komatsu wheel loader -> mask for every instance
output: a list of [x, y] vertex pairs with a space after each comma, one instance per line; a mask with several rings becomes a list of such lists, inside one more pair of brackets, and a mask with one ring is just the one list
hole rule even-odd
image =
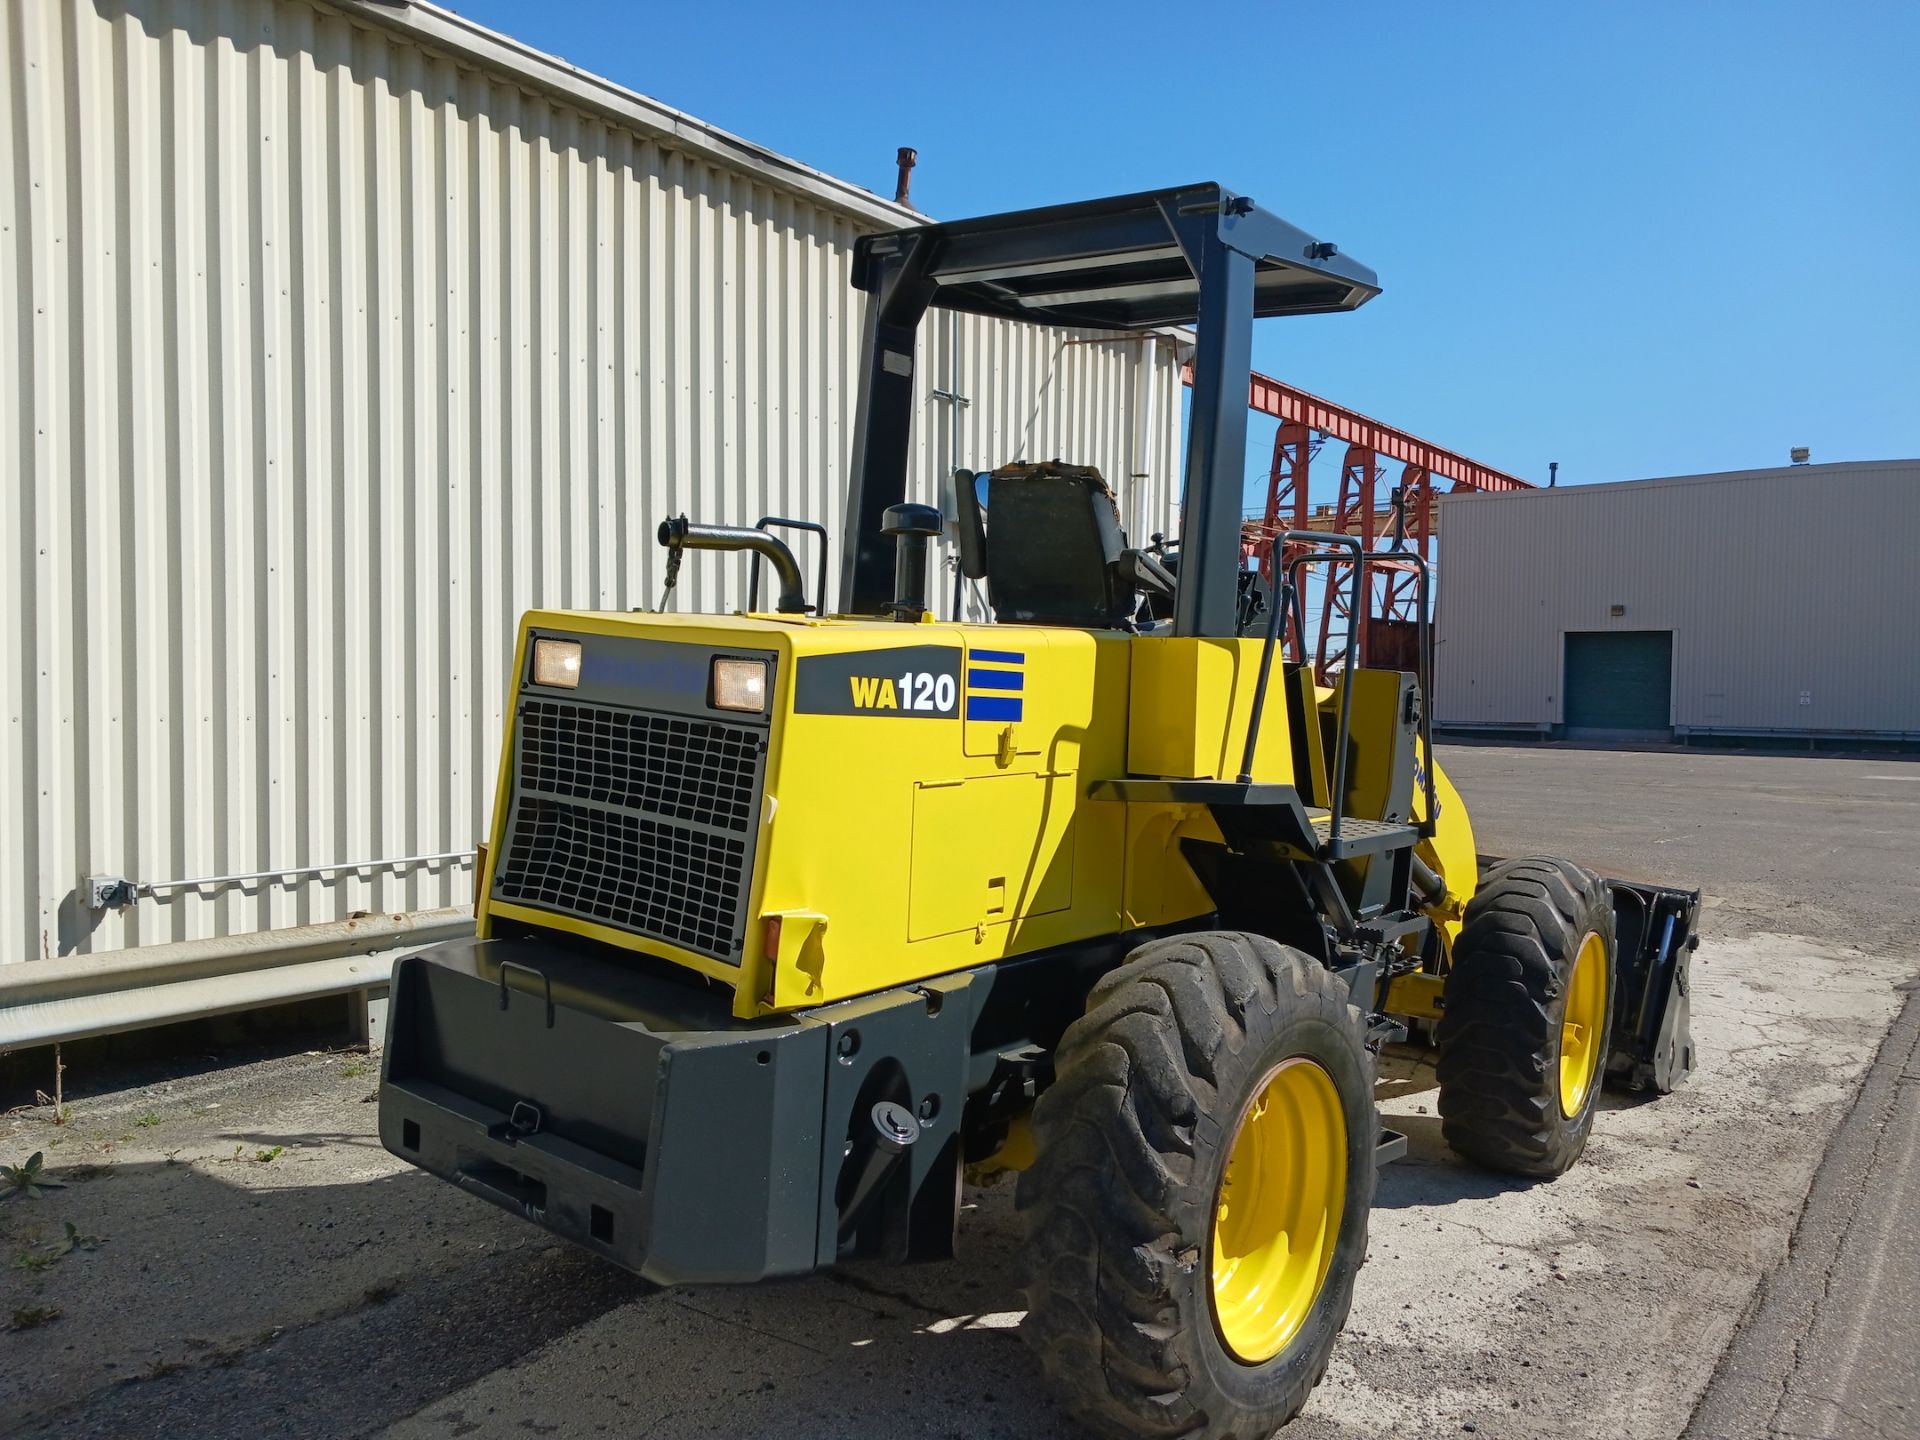
[[[532, 611], [523, 620], [474, 938], [411, 954], [396, 966], [380, 1097], [381, 1139], [400, 1157], [663, 1285], [797, 1275], [861, 1256], [907, 1262], [952, 1256], [964, 1179], [1014, 1169], [1029, 1272], [1025, 1332], [1071, 1411], [1104, 1435], [1256, 1436], [1292, 1419], [1325, 1369], [1364, 1255], [1377, 1166], [1405, 1148], [1375, 1111], [1375, 1054], [1414, 1026], [1435, 1043], [1444, 1137], [1465, 1157], [1526, 1176], [1558, 1175], [1582, 1152], [1604, 1077], [1667, 1091], [1688, 1071], [1687, 971], [1697, 893], [1601, 879], [1565, 859], [1481, 860], [1466, 809], [1433, 756], [1425, 571], [1414, 672], [1348, 666], [1325, 686], [1283, 652], [1309, 566], [1335, 564], [1361, 618], [1371, 556], [1348, 534], [1293, 534], [1266, 604], [1248, 603], [1241, 512], [1251, 331], [1255, 318], [1352, 310], [1378, 293], [1374, 273], [1230, 191], [1207, 184], [866, 236], [853, 262], [867, 312], [837, 606], [807, 595], [793, 552], [771, 531], [662, 519], [670, 575], [698, 551], [753, 550], [775, 574], [772, 608], [728, 615]], [[950, 487], [960, 570], [984, 586], [993, 624], [936, 621], [928, 602], [928, 546], [945, 517], [907, 497], [916, 328], [934, 306], [1087, 332], [1194, 326], [1191, 416], [1178, 553], [1130, 547], [1106, 482], [1086, 465], [1011, 457]]]

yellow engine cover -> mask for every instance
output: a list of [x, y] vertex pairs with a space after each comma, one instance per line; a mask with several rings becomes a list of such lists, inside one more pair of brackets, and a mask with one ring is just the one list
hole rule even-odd
[[[482, 882], [482, 933], [497, 917], [525, 920], [660, 955], [734, 985], [739, 1015], [814, 1005], [1123, 929], [1127, 808], [1086, 798], [1093, 780], [1124, 775], [1131, 638], [1120, 633], [866, 621], [532, 612], [524, 622], [517, 676], [525, 676], [527, 634], [629, 636], [775, 656], [768, 751], [744, 946], [737, 966], [609, 926], [491, 898], [491, 873]], [[498, 863], [513, 784], [511, 731], [505, 743], [490, 863]]]
[[[579, 638], [591, 674], [596, 645], [640, 640], [671, 657], [634, 683], [694, 687], [682, 701], [702, 711], [707, 657], [729, 653], [772, 657], [761, 799], [736, 954], [725, 958], [494, 892], [514, 793], [515, 721], [506, 736], [479, 918], [482, 935], [502, 920], [524, 921], [664, 957], [733, 986], [739, 1016], [817, 1005], [1031, 952], [1205, 914], [1213, 905], [1180, 852], [1184, 838], [1219, 839], [1205, 808], [1091, 800], [1093, 783], [1130, 774], [1230, 779], [1240, 768], [1261, 642], [1150, 637], [1072, 629], [753, 617], [532, 612], [525, 616], [516, 667], [515, 717], [530, 692], [526, 651], [532, 634]], [[1263, 720], [1256, 779], [1291, 781], [1293, 747], [1278, 665]]]
[[1121, 808], [1086, 800], [1091, 780], [1123, 773], [1129, 645], [1125, 635], [1068, 630], [832, 622], [794, 628], [788, 636], [794, 661], [775, 698], [779, 713], [767, 791], [777, 802], [764, 850], [758, 912], [818, 914], [816, 946], [774, 967], [760, 998], [778, 1009], [819, 1003], [1120, 930], [1125, 815]]

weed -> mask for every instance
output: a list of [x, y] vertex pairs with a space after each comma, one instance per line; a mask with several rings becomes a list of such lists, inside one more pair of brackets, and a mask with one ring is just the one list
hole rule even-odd
[[64, 1188], [64, 1182], [47, 1178], [44, 1173], [43, 1152], [36, 1151], [20, 1166], [0, 1166], [0, 1200], [22, 1197], [31, 1199], [38, 1198], [45, 1189]]
[[21, 1331], [38, 1328], [57, 1320], [62, 1313], [58, 1307], [43, 1305], [36, 1305], [17, 1308], [13, 1310], [8, 1330]]
[[81, 1232], [71, 1220], [62, 1223], [64, 1232], [61, 1237], [37, 1248], [21, 1252], [14, 1259], [15, 1268], [31, 1271], [42, 1270], [56, 1263], [76, 1250], [93, 1251], [102, 1241], [101, 1237]]
[[257, 1163], [264, 1164], [269, 1164], [284, 1153], [285, 1147], [277, 1145], [267, 1148], [256, 1150], [254, 1158]]
[[141, 1128], [153, 1128], [161, 1123], [161, 1117], [156, 1113], [151, 1111], [144, 1114], [136, 1121], [136, 1125]]
[[102, 1242], [102, 1237], [81, 1232], [72, 1221], [64, 1221], [64, 1235], [46, 1247], [56, 1258], [63, 1257], [75, 1250], [92, 1251]]
[[13, 1269], [45, 1269], [50, 1265], [56, 1265], [77, 1250], [94, 1250], [100, 1243], [100, 1235], [85, 1235], [79, 1226], [70, 1220], [62, 1222], [66, 1232], [56, 1240], [51, 1240], [30, 1250], [23, 1250], [13, 1257]]
[[340, 1073], [343, 1078], [357, 1078], [366, 1074], [370, 1068], [367, 1062], [357, 1060], [348, 1063], [342, 1067]]

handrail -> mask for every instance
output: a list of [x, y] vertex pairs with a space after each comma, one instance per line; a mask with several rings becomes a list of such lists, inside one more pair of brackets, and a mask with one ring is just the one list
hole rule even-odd
[[[1351, 711], [1354, 687], [1352, 671], [1358, 667], [1357, 629], [1364, 611], [1367, 554], [1358, 536], [1335, 536], [1330, 539], [1336, 547], [1353, 550], [1346, 653], [1349, 659], [1342, 675], [1341, 704], [1337, 726], [1336, 753], [1329, 798], [1329, 844], [1337, 843], [1343, 814], [1347, 760], [1351, 727]], [[1317, 537], [1320, 543], [1329, 543], [1329, 538], [1321, 532], [1283, 532], [1276, 545], [1290, 539], [1310, 543]], [[1292, 572], [1318, 560], [1337, 561], [1339, 556], [1307, 553], [1296, 557], [1289, 568]]]
[[1419, 825], [1422, 839], [1431, 839], [1438, 827], [1440, 800], [1434, 782], [1434, 627], [1432, 623], [1432, 576], [1425, 555], [1407, 548], [1407, 497], [1400, 486], [1394, 486], [1394, 542], [1385, 549], [1397, 561], [1409, 561], [1419, 573], [1419, 585], [1415, 590], [1415, 644], [1417, 669], [1413, 678], [1421, 691], [1421, 761], [1415, 770], [1421, 779], [1421, 789], [1427, 798], [1427, 813]]
[[[828, 533], [826, 527], [818, 522], [764, 514], [756, 523], [755, 529], [766, 531], [771, 527], [805, 530], [818, 536], [820, 544], [817, 581], [815, 613], [824, 616], [826, 611], [828, 564]], [[758, 609], [760, 570], [760, 555], [755, 551], [751, 557], [749, 594], [746, 609], [750, 614]]]
[[[1271, 608], [1252, 705], [1239, 782], [1250, 783], [1274, 651], [1281, 634], [1283, 614], [1290, 608], [1299, 613], [1297, 572], [1312, 563], [1339, 563], [1344, 557], [1325, 548], [1350, 551], [1353, 571], [1348, 619], [1348, 655], [1354, 655], [1354, 630], [1360, 618], [1367, 553], [1358, 537], [1328, 532], [1288, 530], [1270, 539], [1272, 573], [1281, 574], [1278, 562], [1282, 546], [1292, 543], [1323, 547], [1297, 555], [1286, 568], [1283, 601]], [[1333, 773], [1330, 784], [1328, 843], [1338, 842], [1343, 814], [1348, 742], [1350, 733], [1353, 684], [1350, 672], [1343, 677]], [[1296, 619], [1301, 634], [1305, 627]]]
[[1282, 627], [1282, 622], [1290, 607], [1292, 582], [1290, 577], [1283, 579], [1281, 592], [1270, 609], [1255, 688], [1253, 694], [1248, 727], [1239, 779], [1240, 784], [1251, 784], [1258, 738], [1270, 676], [1273, 655]]
[[1422, 838], [1430, 838], [1437, 832], [1437, 796], [1432, 728], [1433, 695], [1432, 684], [1434, 665], [1430, 600], [1430, 569], [1427, 560], [1415, 551], [1403, 547], [1403, 539], [1397, 536], [1395, 547], [1386, 552], [1396, 560], [1413, 564], [1417, 571], [1417, 632], [1418, 670], [1416, 678], [1420, 693], [1420, 738], [1422, 754], [1416, 772], [1421, 778], [1425, 804], [1418, 830]]

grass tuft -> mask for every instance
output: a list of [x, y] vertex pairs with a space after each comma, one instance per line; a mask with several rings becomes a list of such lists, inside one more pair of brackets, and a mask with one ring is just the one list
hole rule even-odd
[[23, 1331], [39, 1328], [59, 1319], [62, 1313], [58, 1307], [46, 1305], [35, 1305], [16, 1308], [12, 1313], [8, 1329], [12, 1331]]

